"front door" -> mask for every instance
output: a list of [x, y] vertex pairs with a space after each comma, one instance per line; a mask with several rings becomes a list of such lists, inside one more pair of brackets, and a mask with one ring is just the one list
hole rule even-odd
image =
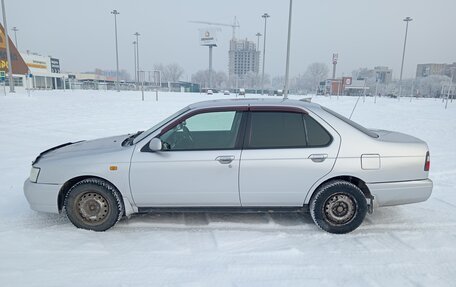
[[136, 205], [140, 207], [178, 206], [240, 206], [238, 179], [241, 153], [239, 133], [242, 119], [244, 113], [240, 111], [207, 111], [185, 116], [172, 126], [165, 128], [166, 132], [159, 136], [163, 145], [162, 151], [152, 152], [140, 147], [136, 148], [132, 158], [130, 173], [131, 190]]

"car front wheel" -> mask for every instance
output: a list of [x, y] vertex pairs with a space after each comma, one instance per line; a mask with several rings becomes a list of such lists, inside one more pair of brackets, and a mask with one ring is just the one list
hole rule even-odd
[[65, 199], [65, 207], [68, 218], [75, 226], [79, 228], [97, 231], [104, 231], [112, 227], [123, 216], [124, 210], [120, 194], [114, 186], [103, 180], [95, 178], [89, 178], [81, 181], [77, 183], [69, 190]]
[[324, 184], [318, 188], [310, 203], [310, 211], [312, 218], [316, 225], [327, 232], [339, 234], [348, 233], [359, 227], [365, 218], [368, 209], [366, 199], [362, 191], [355, 185], [349, 182], [340, 180], [335, 180]]

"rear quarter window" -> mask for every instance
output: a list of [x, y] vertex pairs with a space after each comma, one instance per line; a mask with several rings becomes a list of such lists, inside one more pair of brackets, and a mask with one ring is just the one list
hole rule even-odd
[[329, 145], [331, 143], [332, 139], [331, 135], [316, 121], [313, 118], [306, 114], [304, 114], [303, 117], [304, 124], [306, 132], [307, 142], [307, 147], [320, 147]]

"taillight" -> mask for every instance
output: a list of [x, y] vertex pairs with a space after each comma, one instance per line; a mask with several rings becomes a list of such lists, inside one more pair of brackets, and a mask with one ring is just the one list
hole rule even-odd
[[429, 171], [430, 167], [430, 155], [429, 150], [426, 154], [425, 164], [424, 167], [424, 171]]

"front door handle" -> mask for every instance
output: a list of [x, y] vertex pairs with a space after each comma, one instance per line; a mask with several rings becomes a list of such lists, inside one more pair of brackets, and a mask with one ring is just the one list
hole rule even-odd
[[325, 161], [328, 156], [327, 154], [312, 154], [308, 157], [310, 159], [314, 162], [321, 162]]
[[236, 157], [231, 155], [229, 156], [220, 156], [216, 157], [216, 159], [215, 160], [222, 164], [230, 164], [235, 158]]

